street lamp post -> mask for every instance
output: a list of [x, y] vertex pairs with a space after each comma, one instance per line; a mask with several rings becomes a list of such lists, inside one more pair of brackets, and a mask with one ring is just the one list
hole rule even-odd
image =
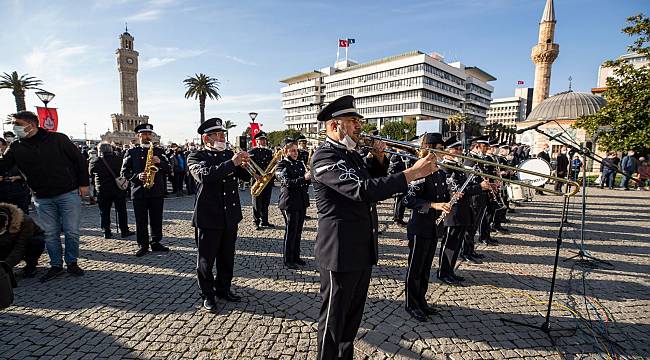
[[403, 129], [403, 131], [405, 135], [405, 136], [404, 140], [407, 141], [408, 141], [408, 135], [410, 131], [407, 127], [406, 129]]
[[254, 123], [256, 118], [258, 115], [258, 113], [256, 112], [250, 112], [249, 114], [249, 118], [250, 117], [252, 122]]
[[45, 109], [46, 113], [46, 119], [51, 116], [50, 115], [48, 107], [48, 103], [55, 97], [55, 94], [44, 90], [42, 89], [38, 89], [39, 91], [35, 93], [37, 96], [44, 104]]
[[84, 122], [84, 142], [85, 142], [87, 146], [88, 145], [87, 130], [87, 124], [88, 123]]

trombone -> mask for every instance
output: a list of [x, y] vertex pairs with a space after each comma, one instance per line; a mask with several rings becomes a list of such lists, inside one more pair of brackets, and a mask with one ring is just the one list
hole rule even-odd
[[573, 189], [567, 193], [544, 188], [540, 186], [536, 186], [524, 181], [502, 178], [498, 176], [484, 173], [484, 172], [457, 166], [451, 165], [447, 163], [438, 162], [437, 166], [449, 169], [508, 183], [515, 184], [520, 186], [534, 189], [540, 191], [568, 197], [573, 196], [580, 190], [580, 186], [577, 182], [554, 176], [547, 175], [519, 168], [474, 158], [469, 156], [453, 154], [443, 150], [429, 149], [407, 142], [389, 139], [365, 133], [360, 134], [361, 139], [371, 142], [376, 141], [381, 141], [394, 148], [405, 150], [415, 155], [404, 154], [385, 149], [385, 153], [408, 157], [415, 160], [418, 160], [429, 152], [438, 155], [454, 157], [485, 165], [493, 166], [528, 174], [567, 184]]

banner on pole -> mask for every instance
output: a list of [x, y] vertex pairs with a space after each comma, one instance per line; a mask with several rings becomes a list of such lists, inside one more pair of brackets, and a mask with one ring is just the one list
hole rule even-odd
[[57, 109], [53, 108], [37, 107], [37, 112], [39, 120], [39, 126], [44, 129], [48, 131], [56, 132], [58, 128], [58, 118]]
[[250, 124], [251, 134], [251, 143], [254, 148], [256, 145], [255, 135], [259, 133], [261, 131], [260, 128], [260, 124], [255, 122], [251, 122]]

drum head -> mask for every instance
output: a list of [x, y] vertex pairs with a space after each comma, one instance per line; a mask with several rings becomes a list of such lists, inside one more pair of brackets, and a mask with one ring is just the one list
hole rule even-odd
[[[524, 160], [519, 166], [519, 168], [524, 170], [531, 171], [542, 174], [543, 175], [550, 176], [551, 172], [551, 167], [549, 163], [542, 159], [538, 158]], [[530, 183], [535, 186], [541, 186], [545, 184], [549, 179], [542, 177], [520, 172], [518, 172], [517, 176], [520, 181], [526, 181]]]

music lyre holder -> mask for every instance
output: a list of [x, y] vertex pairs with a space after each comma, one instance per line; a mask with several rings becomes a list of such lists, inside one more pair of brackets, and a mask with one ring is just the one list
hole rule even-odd
[[564, 199], [562, 211], [562, 216], [560, 220], [560, 224], [556, 241], [556, 247], [551, 285], [548, 298], [547, 309], [544, 322], [540, 325], [535, 325], [511, 319], [501, 318], [500, 320], [504, 322], [515, 324], [540, 330], [546, 334], [553, 345], [555, 346], [555, 340], [551, 335], [551, 331], [557, 331], [570, 330], [568, 329], [559, 328], [557, 329], [551, 328], [550, 320], [557, 272], [560, 250], [562, 242], [563, 231], [565, 223], [563, 220], [565, 215], [566, 215], [569, 204], [569, 196], [565, 196]]
[[[563, 260], [563, 262], [576, 259], [579, 264], [592, 267], [596, 267], [600, 264], [604, 264], [612, 268], [615, 266], [613, 264], [605, 260], [599, 259], [585, 251], [585, 247], [584, 243], [585, 237], [586, 205], [586, 195], [587, 179], [586, 169], [587, 157], [597, 163], [602, 164], [602, 161], [598, 159], [591, 153], [589, 149], [574, 141], [574, 144], [570, 144], [566, 140], [562, 139], [562, 134], [569, 136], [565, 129], [564, 131], [558, 135], [551, 135], [538, 128], [533, 129], [550, 140], [555, 140], [568, 148], [575, 150], [578, 154], [582, 155], [583, 166], [583, 174], [581, 194], [582, 201], [581, 212], [580, 242], [577, 246], [579, 251], [568, 250], [571, 252], [575, 254], [575, 255]], [[563, 223], [568, 223], [567, 218], [568, 211], [563, 213]], [[568, 166], [572, 166], [570, 162]], [[568, 198], [567, 200], [567, 207], [568, 205]]]

